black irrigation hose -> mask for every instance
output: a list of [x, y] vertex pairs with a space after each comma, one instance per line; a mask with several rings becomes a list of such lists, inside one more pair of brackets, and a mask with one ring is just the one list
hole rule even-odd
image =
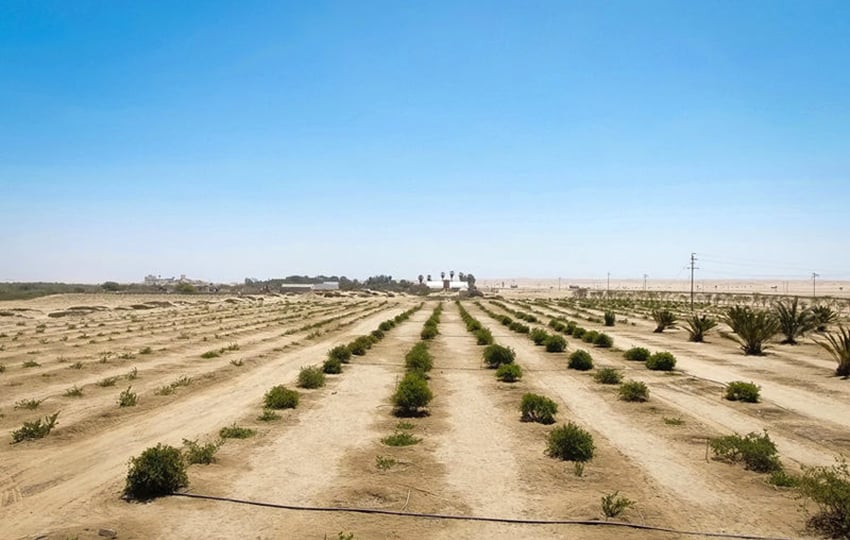
[[627, 528], [684, 535], [751, 540], [792, 540], [784, 537], [771, 537], [743, 534], [679, 530], [670, 528], [613, 521], [585, 520], [576, 520], [572, 519], [562, 520], [526, 519], [474, 516], [467, 516], [447, 514], [422, 513], [350, 507], [324, 507], [278, 504], [240, 499], [187, 493], [173, 493], [173, 496], [234, 503], [255, 506], [279, 509], [315, 512], [344, 512], [377, 515], [445, 520], [468, 521], [529, 525], [570, 525], [601, 526]]

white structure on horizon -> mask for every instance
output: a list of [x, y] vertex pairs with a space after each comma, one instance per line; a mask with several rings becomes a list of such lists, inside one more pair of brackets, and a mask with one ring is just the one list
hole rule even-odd
[[430, 290], [448, 290], [455, 291], [468, 290], [469, 287], [467, 282], [463, 281], [446, 279], [444, 280], [439, 280], [425, 281], [424, 283]]

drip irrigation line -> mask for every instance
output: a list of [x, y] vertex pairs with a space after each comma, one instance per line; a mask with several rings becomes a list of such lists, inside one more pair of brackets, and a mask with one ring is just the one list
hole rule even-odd
[[749, 540], [792, 540], [788, 538], [732, 533], [693, 531], [615, 521], [566, 519], [562, 520], [530, 519], [425, 513], [352, 507], [330, 507], [295, 505], [273, 503], [225, 497], [186, 493], [174, 493], [171, 495], [181, 497], [216, 501], [287, 510], [330, 513], [337, 512], [350, 513], [444, 520], [484, 522], [526, 525], [577, 525], [627, 528], [684, 535]]

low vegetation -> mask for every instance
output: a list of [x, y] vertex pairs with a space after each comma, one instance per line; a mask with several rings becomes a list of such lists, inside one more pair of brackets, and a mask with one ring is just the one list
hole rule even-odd
[[642, 347], [635, 347], [628, 350], [624, 353], [625, 360], [633, 361], [646, 362], [649, 358], [651, 356], [651, 352], [647, 349]]
[[570, 421], [568, 424], [556, 427], [549, 435], [547, 446], [547, 455], [566, 461], [585, 462], [589, 461], [593, 458], [595, 447], [591, 434]]
[[742, 381], [734, 381], [726, 384], [724, 397], [728, 400], [733, 401], [741, 401], [751, 403], [757, 403], [760, 399], [760, 387], [750, 381], [749, 383]]
[[48, 435], [56, 425], [59, 413], [58, 411], [52, 415], [46, 416], [30, 422], [24, 422], [21, 428], [11, 431], [12, 444], [28, 440], [40, 439]]
[[485, 364], [489, 369], [495, 369], [504, 364], [509, 364], [515, 362], [515, 352], [512, 348], [506, 347], [496, 344], [491, 344], [484, 349], [483, 356]]
[[544, 343], [545, 348], [546, 352], [553, 353], [557, 353], [565, 351], [567, 347], [567, 342], [562, 336], [553, 334], [548, 336]]
[[392, 398], [394, 406], [394, 415], [402, 417], [408, 417], [423, 415], [423, 410], [433, 398], [433, 394], [428, 385], [423, 374], [416, 372], [408, 372], [399, 383], [397, 388]]
[[131, 458], [124, 491], [126, 497], [137, 500], [146, 500], [171, 494], [188, 485], [188, 477], [186, 471], [186, 465], [182, 453], [176, 448], [167, 445], [157, 444], [157, 446], [146, 449], [140, 456]]
[[744, 436], [736, 435], [723, 436], [710, 439], [709, 444], [715, 456], [719, 460], [732, 463], [742, 462], [746, 470], [766, 473], [782, 469], [775, 444], [769, 437], [766, 431], [762, 434], [750, 433]]
[[236, 439], [246, 439], [255, 435], [257, 433], [253, 429], [240, 426], [235, 424], [221, 428], [219, 432], [219, 437], [223, 439], [227, 439], [231, 438]]
[[587, 351], [581, 350], [575, 350], [570, 356], [568, 362], [568, 368], [583, 371], [591, 370], [593, 367], [593, 360], [591, 356]]
[[132, 387], [128, 385], [127, 389], [126, 389], [119, 394], [118, 403], [119, 407], [131, 407], [137, 405], [137, 394], [132, 391]]
[[672, 371], [676, 364], [676, 358], [672, 353], [666, 352], [656, 352], [649, 357], [646, 362], [646, 367], [651, 370], [658, 371]]
[[645, 383], [638, 381], [630, 380], [621, 383], [618, 391], [620, 399], [629, 402], [646, 402], [649, 398], [649, 390]]
[[609, 519], [617, 517], [626, 510], [634, 505], [634, 501], [619, 495], [619, 490], [601, 497], [601, 508], [604, 516]]
[[215, 462], [215, 455], [223, 443], [221, 440], [204, 443], [198, 443], [197, 439], [193, 440], [183, 439], [184, 448], [183, 453], [184, 458], [187, 464], [210, 464]]
[[798, 485], [799, 492], [806, 502], [813, 502], [817, 509], [809, 518], [807, 524], [810, 529], [829, 538], [850, 538], [850, 471], [846, 462], [842, 459], [835, 465], [828, 467], [817, 467], [805, 468], [802, 477], [799, 478]]
[[297, 408], [299, 401], [299, 396], [296, 391], [289, 389], [282, 385], [277, 385], [268, 390], [264, 396], [264, 404], [267, 409], [286, 409]]
[[551, 424], [555, 422], [555, 415], [557, 412], [557, 404], [552, 400], [544, 396], [528, 393], [522, 396], [520, 407], [521, 413], [521, 420], [524, 422], [534, 422], [544, 424]]
[[738, 342], [745, 355], [762, 355], [765, 343], [776, 335], [780, 330], [780, 324], [777, 318], [771, 312], [762, 310], [755, 310], [747, 306], [733, 306], [726, 311], [725, 320], [735, 333], [735, 338]]
[[839, 326], [838, 332], [826, 334], [826, 341], [816, 341], [822, 347], [835, 359], [838, 364], [835, 372], [837, 376], [845, 377], [850, 377], [850, 330], [846, 329], [842, 326]]
[[513, 363], [511, 364], [503, 364], [499, 366], [496, 371], [496, 377], [499, 381], [511, 383], [518, 381], [522, 376], [522, 368], [517, 364]]
[[594, 380], [599, 383], [611, 385], [620, 383], [622, 379], [621, 373], [615, 368], [606, 367], [598, 370], [594, 375]]
[[694, 342], [704, 342], [705, 337], [708, 332], [717, 326], [717, 321], [705, 315], [696, 315], [696, 314], [686, 319], [686, 329], [689, 335], [689, 341]]
[[302, 367], [299, 373], [297, 383], [296, 385], [300, 388], [309, 389], [319, 388], [325, 385], [325, 374], [322, 369], [315, 367]]
[[662, 333], [665, 329], [672, 328], [677, 321], [677, 319], [674, 313], [668, 310], [655, 310], [652, 312], [652, 316], [656, 324], [655, 333]]
[[813, 330], [817, 327], [817, 321], [810, 309], [799, 305], [798, 298], [794, 297], [792, 301], [788, 303], [780, 301], [776, 303], [774, 309], [780, 332], [784, 335], [784, 339], [780, 343], [793, 345], [797, 344], [797, 339], [809, 332]]
[[397, 447], [414, 445], [422, 440], [405, 431], [398, 431], [393, 434], [386, 437], [381, 440], [382, 443], [388, 446]]

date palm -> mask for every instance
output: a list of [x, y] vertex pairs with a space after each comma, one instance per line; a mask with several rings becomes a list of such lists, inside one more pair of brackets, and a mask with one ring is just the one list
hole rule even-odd
[[687, 327], [686, 329], [689, 334], [689, 341], [696, 342], [703, 342], [706, 333], [718, 325], [718, 322], [704, 315], [694, 315], [687, 319], [686, 320]]
[[838, 314], [830, 306], [813, 306], [811, 309], [812, 314], [816, 322], [816, 331], [821, 332], [826, 331], [828, 325], [833, 324], [838, 320]]
[[816, 321], [810, 309], [799, 306], [797, 297], [789, 304], [779, 301], [775, 307], [775, 313], [780, 325], [780, 329], [785, 338], [781, 343], [793, 345], [797, 344], [797, 338], [814, 329], [817, 325]]
[[727, 312], [724, 318], [726, 322], [736, 334], [735, 338], [739, 343], [745, 355], [763, 355], [764, 343], [780, 332], [780, 325], [775, 315], [769, 311], [761, 310], [754, 310], [747, 306], [732, 306]]
[[675, 315], [670, 310], [654, 310], [651, 315], [655, 321], [657, 326], [654, 332], [659, 334], [668, 328], [673, 327], [677, 320]]
[[840, 325], [837, 333], [830, 333], [826, 334], [826, 341], [817, 341], [817, 343], [830, 353], [830, 354], [838, 363], [836, 370], [836, 376], [850, 377], [850, 330], [846, 329]]

